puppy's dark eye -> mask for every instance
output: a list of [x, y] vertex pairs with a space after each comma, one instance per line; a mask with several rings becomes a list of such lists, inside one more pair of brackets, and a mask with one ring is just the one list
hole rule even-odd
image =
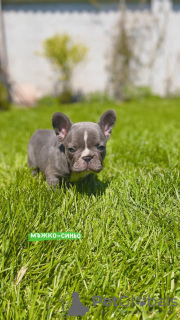
[[105, 147], [100, 145], [100, 147], [99, 145], [97, 149], [100, 151], [104, 151], [105, 149]]
[[68, 151], [71, 153], [75, 152], [75, 149], [73, 148], [68, 148]]

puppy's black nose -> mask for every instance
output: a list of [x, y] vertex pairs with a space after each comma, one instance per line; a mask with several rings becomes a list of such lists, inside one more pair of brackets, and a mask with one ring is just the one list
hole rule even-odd
[[87, 157], [83, 157], [83, 160], [88, 163], [92, 158], [92, 156], [85, 156]]

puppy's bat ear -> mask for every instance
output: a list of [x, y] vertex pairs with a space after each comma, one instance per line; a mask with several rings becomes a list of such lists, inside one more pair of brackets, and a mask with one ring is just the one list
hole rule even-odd
[[116, 120], [116, 115], [114, 111], [113, 110], [109, 110], [105, 112], [101, 117], [99, 123], [98, 121], [98, 125], [99, 125], [107, 140], [110, 138], [111, 132], [115, 124]]
[[52, 120], [52, 125], [55, 131], [55, 132], [61, 142], [64, 138], [65, 138], [70, 129], [72, 125], [72, 123], [68, 117], [64, 114], [59, 112], [57, 112], [53, 115]]

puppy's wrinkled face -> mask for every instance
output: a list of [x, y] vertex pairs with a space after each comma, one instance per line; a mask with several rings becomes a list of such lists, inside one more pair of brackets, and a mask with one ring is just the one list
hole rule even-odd
[[93, 172], [100, 172], [103, 167], [103, 160], [105, 156], [106, 152], [106, 138], [103, 133], [98, 124], [90, 122], [81, 122], [72, 125], [71, 129], [64, 140], [63, 144], [65, 149], [66, 156], [70, 165], [70, 170], [77, 173], [84, 172], [90, 173]]
[[70, 167], [71, 172], [76, 174], [80, 177], [81, 174], [88, 174], [92, 172], [100, 172], [103, 167], [103, 160], [105, 156], [106, 152], [106, 141], [110, 138], [111, 132], [116, 120], [116, 116], [114, 110], [109, 110], [102, 115], [99, 122], [97, 124], [92, 122], [81, 122], [73, 124], [70, 120], [65, 114], [58, 112], [53, 115], [52, 120], [52, 124], [58, 137], [58, 139], [63, 146], [65, 150], [65, 154]]

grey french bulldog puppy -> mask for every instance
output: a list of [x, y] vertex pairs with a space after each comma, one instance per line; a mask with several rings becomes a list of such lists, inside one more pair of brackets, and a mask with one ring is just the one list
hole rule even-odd
[[73, 124], [65, 114], [58, 112], [55, 113], [52, 118], [52, 124], [55, 131], [46, 129], [46, 130], [39, 129], [34, 133], [29, 142], [28, 147], [28, 164], [30, 168], [33, 168], [33, 176], [40, 170], [44, 174], [49, 185], [55, 188], [62, 179], [63, 178], [69, 182], [75, 182], [84, 177], [92, 173], [96, 173], [101, 171], [103, 167], [103, 162], [106, 152], [106, 143], [110, 136], [113, 127], [116, 121], [116, 116], [114, 110], [109, 110], [102, 115], [98, 123], [88, 122], [80, 122]]

